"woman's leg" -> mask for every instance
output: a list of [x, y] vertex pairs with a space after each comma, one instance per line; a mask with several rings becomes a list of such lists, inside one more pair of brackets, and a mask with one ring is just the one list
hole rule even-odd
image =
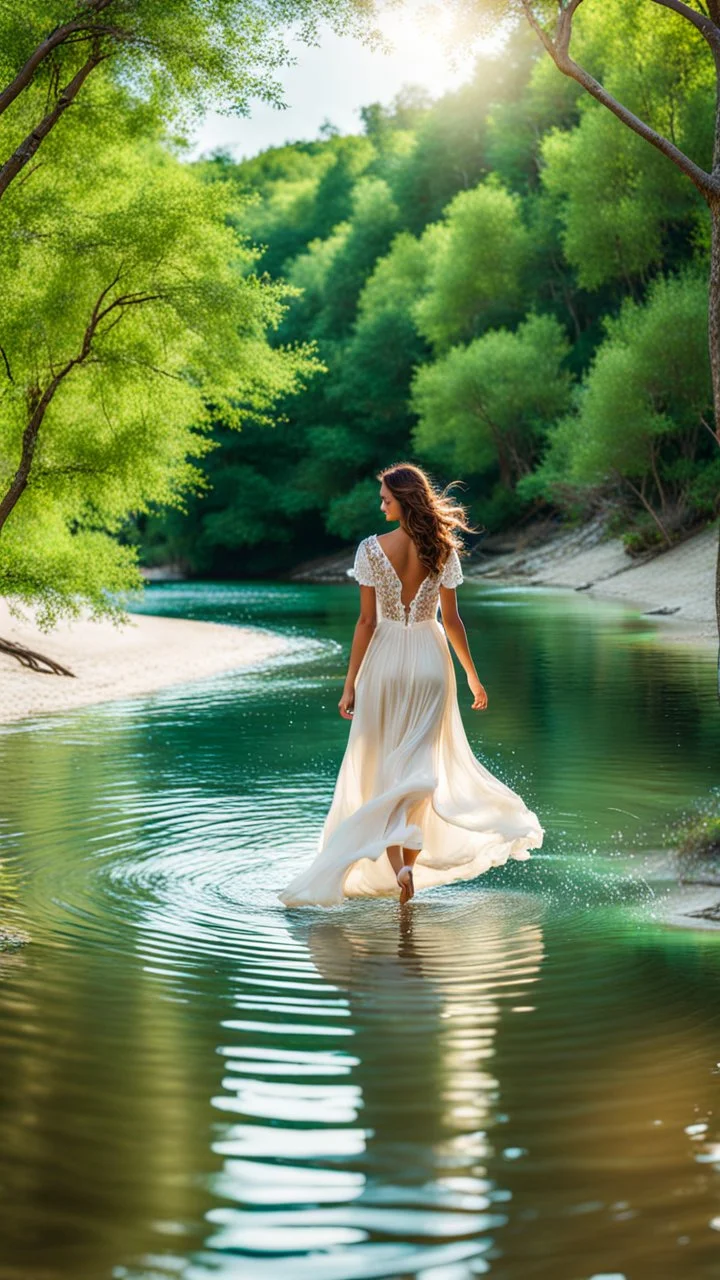
[[387, 848], [386, 852], [392, 868], [395, 874], [399, 872], [403, 865], [403, 853], [400, 845], [394, 845]]
[[[396, 877], [405, 868], [411, 869], [421, 850], [407, 849], [398, 845], [387, 847], [387, 855]], [[402, 881], [399, 881], [401, 891], [400, 902], [402, 906], [414, 896], [414, 887], [412, 875], [402, 876]]]

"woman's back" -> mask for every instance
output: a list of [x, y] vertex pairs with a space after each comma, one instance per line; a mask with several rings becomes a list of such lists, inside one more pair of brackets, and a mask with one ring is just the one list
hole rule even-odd
[[372, 534], [359, 544], [351, 574], [360, 585], [374, 586], [376, 593], [378, 620], [388, 620], [411, 625], [435, 619], [438, 611], [440, 586], [455, 587], [464, 580], [457, 551], [452, 551], [442, 571], [436, 574], [426, 574], [413, 593], [414, 582], [418, 581], [417, 570], [413, 582], [408, 582], [406, 588], [400, 575], [376, 535]]

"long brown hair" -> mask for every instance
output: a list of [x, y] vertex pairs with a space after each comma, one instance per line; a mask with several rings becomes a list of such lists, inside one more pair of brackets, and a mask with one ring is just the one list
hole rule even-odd
[[420, 560], [431, 575], [441, 572], [452, 550], [465, 555], [465, 548], [456, 531], [479, 532], [469, 524], [465, 507], [447, 494], [457, 481], [452, 482], [440, 491], [426, 472], [420, 466], [402, 461], [379, 472], [376, 478], [385, 484], [402, 508], [404, 527], [415, 545]]

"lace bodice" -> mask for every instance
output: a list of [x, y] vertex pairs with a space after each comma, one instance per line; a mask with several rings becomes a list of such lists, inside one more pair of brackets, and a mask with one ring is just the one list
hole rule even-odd
[[403, 622], [407, 625], [432, 620], [436, 617], [439, 604], [439, 586], [454, 588], [463, 581], [460, 560], [456, 550], [452, 550], [441, 573], [427, 575], [421, 584], [413, 599], [407, 607], [402, 604], [402, 582], [374, 533], [358, 544], [353, 568], [346, 572], [360, 584], [375, 587], [378, 619], [386, 619]]

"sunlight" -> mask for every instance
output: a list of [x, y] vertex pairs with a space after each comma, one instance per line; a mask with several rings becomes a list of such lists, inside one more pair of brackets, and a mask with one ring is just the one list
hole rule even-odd
[[406, 6], [389, 8], [379, 17], [378, 26], [391, 48], [387, 58], [396, 73], [400, 73], [406, 82], [421, 85], [434, 95], [440, 94], [469, 77], [478, 54], [491, 53], [501, 49], [506, 33], [500, 30], [489, 36], [477, 36], [473, 39], [468, 38], [467, 32], [462, 33], [453, 15], [438, 5], [423, 4], [411, 10]]

